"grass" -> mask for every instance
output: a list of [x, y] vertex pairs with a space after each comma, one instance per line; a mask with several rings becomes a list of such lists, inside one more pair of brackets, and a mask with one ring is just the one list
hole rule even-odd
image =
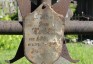
[[93, 46], [80, 43], [68, 43], [67, 46], [71, 56], [73, 59], [78, 59], [81, 60], [77, 63], [75, 64], [93, 64]]
[[[70, 53], [70, 54], [73, 59], [78, 59], [81, 60], [77, 63], [75, 64], [93, 64], [93, 46], [80, 43], [67, 43], [67, 47]], [[0, 64], [7, 64], [5, 61], [5, 60], [10, 59], [12, 59], [16, 53], [17, 49], [18, 49], [18, 45], [19, 45], [22, 38], [22, 36], [12, 36], [14, 38], [10, 39], [9, 37], [11, 36], [1, 36], [0, 37], [3, 37], [3, 39], [1, 38], [0, 39], [2, 39], [2, 40], [0, 40], [2, 43], [4, 41], [2, 41], [4, 39], [5, 45], [9, 45], [12, 44], [12, 48], [8, 46], [9, 48], [8, 49], [4, 48], [5, 49], [1, 48], [0, 51]], [[14, 64], [31, 64], [25, 57], [13, 63]]]
[[[16, 52], [16, 50], [10, 50], [12, 51], [6, 50], [8, 51], [3, 51], [0, 55], [0, 64], [9, 64], [5, 62], [5, 60], [9, 60], [13, 58]], [[14, 64], [31, 64], [24, 56], [23, 58], [13, 63]]]
[[[19, 45], [22, 38], [22, 36], [16, 35], [18, 36], [13, 35], [7, 36], [9, 35], [0, 35], [0, 39], [1, 43], [2, 44], [6, 45], [2, 47], [6, 47], [4, 48], [5, 49], [1, 48], [0, 53], [0, 64], [9, 64], [5, 62], [5, 60], [9, 60], [13, 58], [15, 55]], [[24, 56], [22, 59], [18, 60], [19, 61], [12, 63], [15, 64], [31, 64]], [[11, 37], [12, 37], [12, 38], [11, 39]]]

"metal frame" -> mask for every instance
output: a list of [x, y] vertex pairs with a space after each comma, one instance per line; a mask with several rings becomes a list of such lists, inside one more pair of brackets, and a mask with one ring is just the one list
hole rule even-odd
[[[90, 22], [86, 21], [66, 21], [65, 24], [65, 34], [93, 34], [93, 26], [92, 28], [93, 24], [93, 21], [88, 21]], [[6, 22], [0, 21], [0, 34], [2, 35], [6, 34], [11, 35], [23, 35], [23, 22], [22, 21], [18, 22], [20, 21], [10, 21]]]

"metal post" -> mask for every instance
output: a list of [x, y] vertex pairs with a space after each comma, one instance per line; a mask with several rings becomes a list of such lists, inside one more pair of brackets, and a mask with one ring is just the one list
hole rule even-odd
[[[90, 22], [84, 21], [79, 21], [81, 22], [77, 21], [67, 21], [69, 22], [65, 22], [65, 34], [93, 34], [93, 21], [88, 21]], [[23, 33], [23, 29], [22, 25], [23, 27], [23, 22], [21, 21], [22, 22], [14, 21], [10, 21], [6, 22], [2, 21], [4, 22], [0, 21], [0, 34], [17, 34], [22, 35]]]

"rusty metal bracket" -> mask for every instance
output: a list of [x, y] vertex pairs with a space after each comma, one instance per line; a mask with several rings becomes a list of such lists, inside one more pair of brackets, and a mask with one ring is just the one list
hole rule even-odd
[[52, 6], [53, 9], [58, 13], [64, 16], [65, 17], [68, 10], [69, 5], [71, 0], [59, 0], [58, 2], [53, 5]]
[[30, 13], [31, 13], [31, 1], [29, 0], [17, 0], [19, 7], [23, 20], [24, 20], [25, 17]]

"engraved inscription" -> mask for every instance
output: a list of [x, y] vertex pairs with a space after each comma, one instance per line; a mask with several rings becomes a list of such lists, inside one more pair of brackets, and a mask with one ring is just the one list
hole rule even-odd
[[25, 30], [24, 28], [25, 43], [25, 53], [27, 58], [32, 62], [34, 63], [32, 64], [53, 64], [59, 57], [62, 49], [62, 45], [61, 40], [63, 36], [63, 31], [62, 33], [63, 29], [62, 31], [63, 27], [62, 28], [63, 24], [63, 23], [61, 18], [58, 17], [60, 16], [56, 14], [55, 11], [53, 11], [47, 4], [47, 10], [43, 9], [42, 10], [42, 5], [39, 5], [41, 6], [29, 15], [26, 17], [24, 26]]
[[29, 38], [29, 41], [35, 41], [35, 38]]
[[29, 38], [29, 41], [48, 41], [48, 38], [47, 37], [43, 35], [42, 37], [42, 35], [38, 35], [38, 37], [37, 35], [35, 39], [34, 37]]
[[34, 48], [31, 48], [33, 49], [30, 51], [31, 54], [34, 53], [32, 54], [37, 53], [40, 51]]
[[39, 28], [32, 28], [32, 31], [36, 34], [40, 33]]
[[32, 46], [40, 46], [40, 43], [30, 43], [27, 45]]
[[51, 47], [52, 46], [58, 45], [56, 43], [58, 42], [49, 42], [49, 44], [46, 43], [48, 42], [43, 43], [45, 42], [41, 43], [35, 43], [37, 42], [33, 43], [29, 43], [28, 46], [39, 46], [46, 45]]
[[36, 34], [54, 34], [56, 32], [54, 31], [55, 29], [48, 27], [50, 28], [45, 27], [43, 31], [42, 28], [40, 31], [40, 28], [32, 28], [33, 33]]
[[44, 25], [45, 26], [49, 26], [49, 23], [45, 22], [42, 22], [42, 20], [39, 24], [39, 26]]
[[46, 36], [38, 36], [36, 39], [36, 41], [43, 41], [41, 40], [46, 41], [48, 40]]

